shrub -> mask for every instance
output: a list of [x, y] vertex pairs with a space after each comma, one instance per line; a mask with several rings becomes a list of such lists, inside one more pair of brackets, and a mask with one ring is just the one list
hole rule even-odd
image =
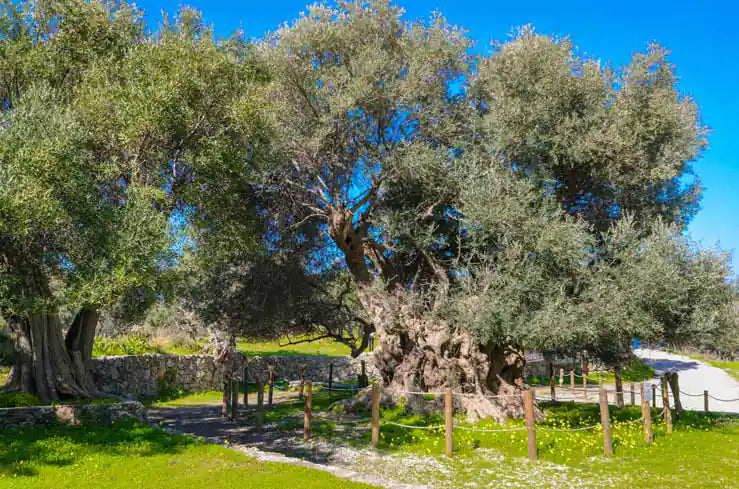
[[31, 394], [21, 393], [0, 393], [0, 408], [27, 407], [41, 405], [41, 402], [37, 396]]

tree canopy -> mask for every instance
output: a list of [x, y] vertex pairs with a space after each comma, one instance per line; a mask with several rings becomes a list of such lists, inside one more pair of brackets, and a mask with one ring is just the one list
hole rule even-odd
[[[238, 40], [221, 47], [195, 11], [184, 9], [175, 20], [164, 20], [159, 30], [147, 34], [140, 11], [128, 3], [74, 2], [2, 2], [0, 24], [0, 94], [3, 104], [0, 146], [0, 308], [16, 338], [19, 354], [13, 379], [19, 388], [37, 391], [44, 400], [67, 395], [86, 396], [93, 389], [82, 365], [88, 361], [99, 309], [125, 294], [152, 294], [167, 271], [174, 256], [171, 217], [206, 201], [200, 188], [180, 193], [179, 188], [195, 170], [207, 175], [210, 165], [218, 163], [220, 172], [229, 164], [248, 165], [248, 132], [260, 125], [242, 123], [249, 115], [249, 85], [254, 78], [251, 66], [243, 62]], [[61, 307], [78, 312], [63, 346], [57, 313]]]
[[[99, 309], [114, 304], [147, 303], [169, 286], [207, 321], [235, 334], [264, 337], [297, 334], [335, 338], [362, 353], [372, 332], [378, 337], [374, 360], [390, 393], [452, 385], [477, 394], [519, 387], [524, 349], [587, 350], [607, 361], [619, 358], [634, 336], [659, 341], [737, 344], [737, 288], [724, 253], [700, 248], [683, 234], [698, 208], [701, 188], [690, 167], [706, 145], [707, 132], [695, 103], [677, 90], [675, 69], [664, 48], [652, 44], [621, 68], [582, 56], [568, 39], [543, 35], [526, 26], [482, 55], [471, 55], [468, 34], [437, 13], [416, 21], [405, 20], [402, 9], [387, 0], [315, 4], [301, 18], [252, 43], [241, 33], [218, 41], [197, 12], [186, 8], [154, 30], [146, 30], [139, 11], [127, 3], [80, 2], [0, 2], [0, 101], [0, 312], [9, 320], [19, 352], [13, 381], [48, 397], [89, 393], [83, 370]], [[73, 372], [58, 383], [36, 363], [34, 352], [57, 336], [59, 309], [79, 310], [64, 348], [55, 345], [51, 361]], [[520, 407], [480, 399], [467, 406], [481, 415], [515, 414]]]

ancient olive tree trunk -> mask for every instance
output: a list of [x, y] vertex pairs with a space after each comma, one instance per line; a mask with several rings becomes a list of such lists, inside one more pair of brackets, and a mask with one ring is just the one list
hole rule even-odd
[[377, 346], [373, 354], [374, 363], [382, 378], [383, 387], [392, 399], [405, 398], [405, 403], [410, 409], [423, 410], [424, 399], [422, 395], [406, 394], [410, 392], [441, 392], [446, 386], [463, 395], [455, 396], [455, 406], [466, 412], [468, 417], [474, 419], [493, 417], [503, 423], [508, 417], [523, 417], [523, 405], [521, 394], [524, 360], [522, 352], [510, 347], [477, 344], [467, 332], [453, 329], [444, 324], [428, 324], [410, 320], [393, 328], [378, 327]]
[[6, 390], [36, 394], [43, 402], [47, 402], [67, 398], [93, 398], [97, 393], [89, 369], [96, 326], [98, 319], [98, 312], [91, 308], [83, 308], [76, 315], [69, 329], [65, 341], [60, 320], [56, 313], [39, 313], [25, 317], [10, 317], [8, 322], [15, 347], [15, 357], [8, 385]]
[[[330, 233], [338, 247], [344, 253], [348, 269], [354, 277], [358, 297], [376, 332], [376, 347], [373, 353], [374, 363], [382, 378], [384, 399], [398, 402], [402, 397], [406, 406], [413, 410], [422, 411], [427, 403], [422, 395], [407, 392], [438, 392], [448, 387], [463, 395], [455, 396], [455, 407], [465, 411], [470, 419], [492, 417], [503, 423], [508, 417], [523, 417], [523, 397], [522, 399], [524, 357], [523, 352], [511, 346], [477, 343], [469, 332], [434, 315], [427, 317], [414, 308], [407, 291], [391, 279], [390, 267], [367, 232], [367, 226], [361, 223], [355, 225], [349, 213], [338, 211], [331, 218]], [[381, 287], [368, 267], [368, 259], [383, 276]], [[440, 281], [444, 281], [445, 273], [432, 266]]]

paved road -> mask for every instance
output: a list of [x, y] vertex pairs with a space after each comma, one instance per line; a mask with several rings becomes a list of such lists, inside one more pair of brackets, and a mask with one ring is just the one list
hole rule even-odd
[[[709, 399], [709, 410], [714, 411], [739, 413], [739, 382], [726, 372], [721, 369], [688, 357], [658, 350], [642, 349], [636, 349], [635, 354], [655, 369], [658, 374], [670, 371], [678, 372], [681, 395], [681, 403], [685, 409], [694, 410], [703, 410], [704, 406], [703, 390], [708, 390], [709, 395], [714, 397]], [[736, 399], [732, 402], [722, 402], [714, 398], [729, 400]], [[694, 395], [689, 396], [685, 393]]]

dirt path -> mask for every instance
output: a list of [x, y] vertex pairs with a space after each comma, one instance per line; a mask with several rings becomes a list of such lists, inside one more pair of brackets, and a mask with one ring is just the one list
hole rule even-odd
[[[709, 401], [709, 409], [713, 411], [739, 413], [739, 382], [726, 372], [721, 369], [688, 357], [659, 350], [643, 349], [636, 349], [635, 354], [656, 370], [657, 375], [669, 371], [678, 372], [681, 395], [681, 403], [685, 409], [694, 410], [703, 410], [704, 404], [703, 390], [708, 390], [710, 396]], [[731, 400], [735, 401], [719, 401], [718, 399]]]
[[[382, 474], [355, 470], [354, 462], [365, 455], [370, 455], [372, 451], [355, 449], [345, 442], [358, 437], [365, 428], [359, 428], [348, 418], [331, 426], [344, 442], [335, 444], [316, 438], [307, 443], [303, 441], [302, 416], [287, 417], [279, 423], [265, 424], [263, 432], [257, 432], [253, 425], [253, 410], [241, 408], [242, 421], [237, 423], [222, 418], [219, 404], [208, 404], [191, 406], [157, 407], [150, 409], [148, 415], [149, 421], [169, 431], [190, 435], [229, 447], [262, 461], [287, 463], [329, 472], [339, 477], [391, 489], [423, 489], [431, 486], [411, 484], [396, 481]], [[283, 396], [275, 399], [275, 405], [294, 402], [296, 397]], [[314, 417], [313, 425], [316, 430], [324, 417], [321, 412]], [[337, 418], [332, 416], [332, 424]], [[356, 464], [360, 468], [366, 464]]]

